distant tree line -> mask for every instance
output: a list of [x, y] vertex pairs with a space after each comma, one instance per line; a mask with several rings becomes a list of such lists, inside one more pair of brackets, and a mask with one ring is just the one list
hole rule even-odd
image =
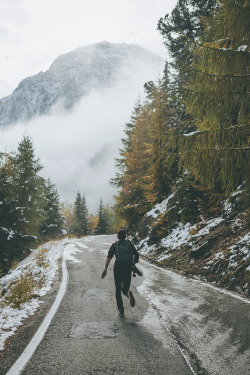
[[104, 205], [103, 201], [101, 198], [96, 214], [89, 214], [88, 208], [86, 202], [85, 196], [78, 191], [73, 206], [72, 204], [64, 203], [62, 205], [62, 212], [65, 219], [65, 227], [68, 235], [76, 236], [81, 237], [90, 234], [96, 235], [109, 234], [113, 234], [123, 225], [123, 221], [119, 218], [116, 215], [113, 208], [108, 205]]
[[158, 29], [162, 35], [171, 57], [171, 62], [166, 64], [162, 80], [145, 83], [146, 100], [136, 102], [130, 120], [125, 126], [125, 135], [119, 157], [116, 162], [118, 172], [111, 183], [120, 189], [116, 199], [116, 212], [126, 220], [128, 228], [134, 232], [141, 219], [151, 207], [173, 193], [177, 196], [176, 207], [164, 216], [164, 226], [170, 228], [178, 222], [195, 221], [200, 214], [208, 215], [217, 208], [222, 198], [247, 181], [249, 170], [249, 139], [248, 135], [249, 103], [249, 92], [248, 88], [249, 76], [249, 0], [215, 0], [205, 1], [179, 0], [172, 13], [159, 20]]

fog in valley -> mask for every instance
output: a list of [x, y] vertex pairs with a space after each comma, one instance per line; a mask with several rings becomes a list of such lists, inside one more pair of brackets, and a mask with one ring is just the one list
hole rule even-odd
[[97, 90], [92, 90], [88, 96], [82, 98], [69, 112], [64, 109], [62, 103], [56, 103], [48, 116], [34, 117], [27, 123], [17, 123], [0, 129], [0, 150], [4, 152], [11, 152], [16, 150], [23, 136], [28, 134], [32, 139], [36, 156], [41, 162], [44, 167], [41, 173], [45, 178], [49, 177], [57, 187], [62, 202], [73, 203], [78, 190], [85, 195], [90, 212], [95, 213], [101, 197], [105, 204], [113, 204], [114, 188], [110, 186], [109, 180], [115, 176], [115, 159], [119, 154], [119, 149], [122, 145], [121, 140], [125, 123], [129, 121], [134, 104], [140, 95], [142, 99], [144, 95], [143, 85], [147, 81], [157, 79], [161, 73], [159, 65], [155, 66], [145, 63], [145, 66], [137, 66], [132, 64], [122, 69], [119, 80], [109, 88]]

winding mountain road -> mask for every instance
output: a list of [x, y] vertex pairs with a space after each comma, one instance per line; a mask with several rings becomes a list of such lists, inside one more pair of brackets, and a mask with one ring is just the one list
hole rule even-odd
[[115, 236], [95, 236], [67, 242], [64, 247], [74, 246], [77, 252], [74, 259], [67, 261], [68, 282], [65, 286], [66, 290], [58, 304], [47, 330], [43, 334], [28, 361], [18, 363], [17, 359], [47, 314], [61, 285], [59, 279], [55, 281], [54, 290], [46, 298], [46, 302], [37, 316], [32, 318], [14, 339], [2, 359], [0, 374], [46, 375], [79, 375], [99, 375], [103, 374], [114, 375], [189, 375], [193, 373], [201, 375], [246, 375], [250, 373], [249, 360], [249, 301], [232, 296], [202, 283], [187, 279], [172, 272], [157, 268], [142, 261], [139, 267], [145, 276], [132, 279], [132, 287], [136, 300], [136, 306], [132, 309], [125, 300], [125, 318], [118, 317], [116, 308], [112, 264], [105, 279], [100, 279], [109, 245], [115, 241]]

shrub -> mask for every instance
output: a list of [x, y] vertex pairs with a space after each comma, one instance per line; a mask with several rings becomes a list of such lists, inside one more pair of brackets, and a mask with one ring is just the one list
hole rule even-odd
[[42, 247], [38, 252], [35, 257], [36, 263], [39, 267], [47, 268], [49, 264], [48, 260], [46, 259], [46, 255], [48, 251], [47, 249]]
[[26, 274], [22, 272], [21, 273], [20, 278], [19, 278], [13, 282], [11, 286], [9, 287], [7, 295], [5, 297], [5, 301], [11, 305], [11, 307], [20, 309], [20, 308], [22, 304], [31, 300], [33, 296], [33, 292], [35, 284], [35, 282], [33, 276], [27, 273]]

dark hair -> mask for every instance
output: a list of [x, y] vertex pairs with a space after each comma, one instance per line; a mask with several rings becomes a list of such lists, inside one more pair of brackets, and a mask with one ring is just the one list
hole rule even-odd
[[124, 229], [120, 229], [117, 234], [118, 239], [125, 239], [126, 237], [126, 233]]

